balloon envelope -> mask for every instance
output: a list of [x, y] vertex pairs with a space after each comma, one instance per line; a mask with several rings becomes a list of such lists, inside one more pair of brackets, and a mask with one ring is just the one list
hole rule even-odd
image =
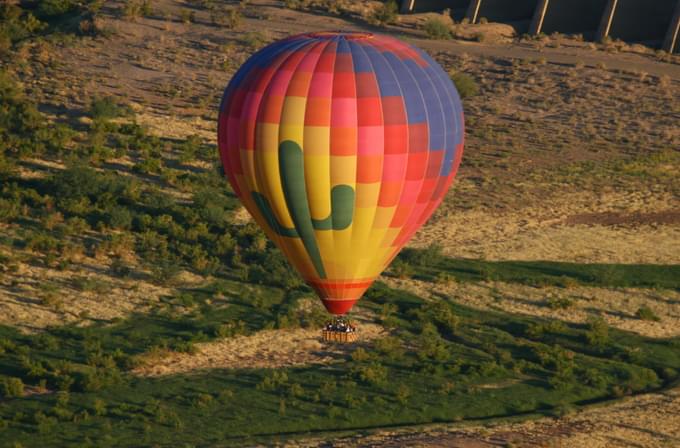
[[233, 188], [248, 211], [317, 293], [330, 313], [345, 314], [441, 202], [456, 173], [463, 151], [464, 128], [460, 98], [448, 75], [431, 57], [417, 48], [393, 38], [370, 33], [323, 32], [298, 35], [275, 42], [253, 55], [236, 73], [224, 93], [219, 115], [218, 142], [224, 170]]

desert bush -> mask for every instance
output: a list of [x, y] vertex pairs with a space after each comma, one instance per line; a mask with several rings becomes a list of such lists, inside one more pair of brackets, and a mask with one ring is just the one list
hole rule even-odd
[[119, 175], [107, 173], [100, 173], [89, 167], [81, 165], [76, 165], [53, 175], [48, 182], [48, 186], [56, 199], [58, 206], [68, 205], [68, 201], [81, 201], [85, 199], [105, 207], [109, 204], [113, 204], [120, 200], [125, 199], [129, 186], [127, 181]]
[[610, 379], [605, 373], [599, 370], [591, 368], [587, 368], [582, 373], [582, 378], [584, 383], [592, 387], [600, 389], [604, 387], [609, 383]]
[[240, 8], [236, 7], [229, 7], [222, 9], [218, 8], [212, 9], [210, 15], [212, 24], [217, 25], [224, 26], [229, 29], [235, 29], [239, 26], [243, 19], [243, 15]]
[[187, 9], [182, 9], [180, 12], [180, 18], [182, 22], [188, 24], [196, 21], [196, 16], [194, 11]]
[[10, 222], [12, 221], [21, 215], [20, 207], [17, 201], [7, 200], [0, 197], [0, 222]]
[[371, 357], [369, 353], [363, 348], [359, 346], [351, 355], [351, 357], [353, 361], [361, 362], [368, 361]]
[[541, 339], [547, 335], [550, 334], [558, 335], [564, 333], [567, 329], [565, 324], [557, 320], [551, 320], [550, 322], [544, 323], [533, 323], [527, 326], [525, 330], [526, 336], [532, 339]]
[[396, 398], [399, 403], [403, 406], [404, 406], [408, 403], [410, 396], [411, 398], [412, 393], [411, 389], [406, 385], [404, 384], [400, 384], [397, 389], [395, 395]]
[[143, 17], [150, 16], [153, 12], [152, 4], [151, 0], [126, 0], [122, 8], [121, 13], [124, 17], [133, 20], [139, 17]]
[[449, 357], [449, 351], [447, 347], [436, 328], [432, 323], [427, 322], [423, 325], [421, 333], [416, 341], [416, 345], [417, 349], [416, 354], [421, 361], [432, 360], [441, 362], [447, 360]]
[[431, 39], [438, 39], [440, 40], [451, 39], [452, 35], [451, 29], [448, 23], [444, 19], [437, 17], [432, 17], [427, 19], [423, 26], [423, 30], [426, 32], [427, 36]]
[[377, 362], [372, 362], [372, 363], [358, 366], [353, 369], [355, 377], [366, 384], [379, 386], [386, 383], [388, 374], [388, 368]]
[[133, 270], [131, 266], [126, 263], [125, 261], [120, 258], [114, 258], [111, 264], [110, 269], [111, 273], [115, 276], [124, 278], [129, 277]]
[[88, 111], [88, 113], [94, 121], [104, 121], [124, 115], [125, 111], [118, 103], [114, 97], [110, 96], [108, 97], [95, 97], [91, 102]]
[[163, 170], [163, 160], [159, 157], [147, 157], [136, 163], [133, 168], [134, 171], [141, 174], [160, 174]]
[[547, 298], [548, 306], [552, 309], [567, 309], [571, 308], [574, 304], [573, 300], [569, 298], [565, 297], [555, 296], [550, 296]]
[[125, 207], [112, 207], [108, 212], [107, 220], [107, 224], [112, 228], [117, 229], [130, 229], [133, 221], [133, 216], [129, 209]]
[[47, 150], [53, 150], [64, 143], [59, 133], [55, 132], [56, 128], [51, 129], [48, 123], [32, 102], [26, 97], [13, 78], [4, 71], [0, 69], [0, 153], [5, 157], [25, 157], [41, 155]]
[[610, 339], [609, 334], [609, 327], [605, 320], [601, 317], [588, 319], [588, 329], [585, 333], [585, 338], [588, 344], [596, 348], [602, 349], [608, 344]]
[[636, 312], [636, 317], [637, 317], [642, 320], [653, 321], [659, 321], [660, 319], [650, 307], [646, 305], [642, 305]]
[[242, 40], [243, 44], [253, 50], [257, 49], [267, 43], [268, 39], [266, 35], [261, 32], [249, 32], [244, 35]]
[[39, 433], [43, 434], [51, 432], [53, 428], [57, 425], [58, 421], [55, 417], [45, 415], [42, 411], [36, 411], [33, 416], [33, 421], [36, 425]]
[[39, 3], [36, 13], [41, 17], [50, 16], [57, 16], [65, 14], [71, 12], [75, 10], [79, 7], [79, 2], [75, 0], [44, 0]]
[[462, 99], [468, 98], [477, 95], [479, 92], [479, 88], [475, 80], [471, 76], [461, 72], [454, 71], [450, 72], [450, 77], [454, 84], [459, 94]]
[[[32, 36], [45, 29], [47, 25], [36, 18], [32, 12], [10, 2], [3, 2], [0, 6], [0, 53], [8, 51], [12, 49], [13, 44], [27, 38]], [[49, 0], [45, 0], [45, 3], [49, 3]]]
[[285, 370], [277, 370], [266, 375], [260, 383], [255, 387], [259, 390], [268, 391], [273, 391], [278, 389], [288, 384], [288, 376]]
[[201, 145], [201, 138], [197, 135], [191, 135], [183, 142], [179, 145], [178, 149], [180, 153], [179, 157], [180, 161], [185, 162], [191, 161], [195, 159]]
[[181, 270], [181, 266], [176, 258], [172, 257], [168, 258], [155, 258], [150, 260], [151, 279], [157, 284], [166, 284], [176, 278]]
[[436, 283], [441, 285], [450, 286], [456, 283], [456, 277], [451, 274], [447, 272], [439, 272], [436, 277], [435, 280]]
[[396, 0], [387, 0], [376, 7], [372, 12], [370, 19], [370, 23], [380, 26], [384, 26], [393, 23], [397, 20], [398, 14], [398, 6]]
[[432, 321], [442, 326], [450, 333], [455, 333], [460, 324], [460, 320], [459, 316], [455, 315], [451, 307], [447, 304], [443, 302], [433, 302], [435, 303], [430, 303], [423, 306], [423, 310], [426, 315], [430, 317]]
[[12, 398], [19, 397], [23, 396], [24, 390], [24, 386], [23, 382], [20, 378], [12, 377], [3, 378], [0, 384], [0, 392], [2, 397], [7, 398]]
[[375, 341], [374, 345], [376, 350], [381, 354], [385, 356], [389, 359], [398, 359], [402, 357], [405, 351], [404, 344], [399, 338], [392, 336], [386, 336], [388, 337], [381, 338]]
[[246, 334], [247, 330], [245, 322], [239, 320], [234, 322], [230, 322], [223, 324], [218, 325], [214, 330], [214, 335], [221, 338], [232, 337], [238, 335]]
[[192, 405], [195, 407], [207, 407], [213, 404], [214, 402], [214, 398], [211, 394], [205, 393], [198, 393], [192, 400]]
[[397, 258], [391, 265], [390, 269], [395, 276], [401, 279], [406, 279], [411, 277], [415, 272], [415, 270], [413, 266], [407, 262], [401, 259]]

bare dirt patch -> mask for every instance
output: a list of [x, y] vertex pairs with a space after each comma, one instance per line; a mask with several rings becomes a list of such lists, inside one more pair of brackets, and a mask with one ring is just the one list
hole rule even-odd
[[433, 243], [442, 244], [445, 255], [493, 260], [542, 260], [584, 262], [670, 264], [680, 263], [680, 227], [676, 222], [679, 204], [677, 198], [669, 193], [640, 192], [599, 194], [584, 191], [560, 196], [543, 198], [542, 203], [531, 203], [522, 208], [498, 212], [478, 208], [443, 212], [420, 230], [410, 244], [414, 247], [424, 247]]
[[600, 225], [609, 226], [652, 225], [656, 224], [665, 225], [675, 225], [680, 224], [680, 211], [676, 210], [665, 211], [646, 213], [640, 212], [628, 213], [610, 212], [590, 213], [576, 214], [568, 217], [564, 223], [567, 225]]
[[119, 279], [102, 273], [103, 267], [91, 260], [92, 264], [83, 262], [76, 270], [60, 270], [19, 262], [15, 272], [0, 273], [0, 324], [15, 326], [26, 331], [36, 331], [48, 326], [61, 325], [72, 323], [87, 325], [97, 320], [108, 320], [125, 317], [134, 312], [148, 311], [162, 296], [169, 295], [172, 290], [166, 287], [160, 287], [138, 279]]
[[355, 344], [331, 344], [322, 342], [320, 329], [295, 329], [265, 330], [252, 335], [235, 337], [196, 345], [196, 354], [170, 352], [152, 355], [142, 360], [143, 364], [133, 370], [134, 374], [142, 376], [159, 376], [182, 373], [197, 372], [207, 369], [264, 368], [276, 368], [328, 363], [338, 356], [349, 352], [361, 346], [368, 341], [386, 335], [385, 329], [377, 325], [365, 322], [359, 325], [359, 342]]

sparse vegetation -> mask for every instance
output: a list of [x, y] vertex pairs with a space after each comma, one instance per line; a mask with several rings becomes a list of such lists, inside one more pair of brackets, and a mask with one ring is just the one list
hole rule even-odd
[[479, 92], [479, 88], [477, 84], [474, 79], [470, 76], [464, 73], [458, 72], [451, 72], [450, 75], [451, 79], [454, 83], [459, 94], [462, 99], [468, 98], [477, 95]]
[[659, 321], [660, 319], [654, 312], [650, 307], [645, 305], [641, 307], [637, 310], [636, 315], [639, 319], [643, 320], [654, 321]]
[[[28, 332], [0, 325], [0, 443], [15, 446], [111, 445], [266, 445], [286, 443], [274, 433], [296, 434], [419, 423], [444, 422], [523, 415], [563, 416], [580, 409], [581, 404], [656, 390], [679, 381], [678, 338], [649, 338], [617, 329], [615, 319], [594, 318], [583, 324], [505, 312], [503, 292], [519, 285], [537, 286], [534, 303], [549, 317], [586, 313], [580, 305], [593, 299], [573, 289], [634, 287], [658, 296], [680, 289], [678, 265], [528, 261], [494, 261], [446, 257], [444, 243], [404, 251], [388, 271], [407, 285], [424, 282], [431, 297], [423, 298], [376, 283], [360, 304], [362, 315], [384, 326], [386, 334], [353, 350], [328, 352], [332, 362], [322, 366], [206, 370], [159, 377], [135, 377], [135, 367], [169, 356], [200, 356], [199, 344], [272, 330], [321, 327], [326, 313], [306, 304], [313, 293], [254, 224], [233, 218], [239, 206], [223, 177], [216, 174], [214, 145], [193, 122], [190, 134], [150, 132], [128, 104], [147, 110], [150, 102], [120, 80], [109, 59], [100, 66], [112, 75], [105, 80], [92, 76], [92, 88], [64, 75], [74, 64], [59, 57], [67, 50], [88, 55], [92, 47], [116, 47], [120, 41], [100, 39], [111, 20], [135, 30], [164, 18], [163, 32], [125, 54], [147, 76], [162, 61], [171, 76], [190, 58], [188, 79], [165, 81], [154, 87], [153, 107], [175, 117], [197, 116], [190, 108], [200, 108], [206, 121], [222, 82], [254, 51], [282, 31], [249, 26], [268, 15], [246, 2], [227, 7], [213, 0], [194, 0], [169, 13], [157, 2], [129, 0], [117, 3], [119, 18], [111, 17], [101, 1], [50, 0], [0, 6], [0, 53], [6, 62], [0, 75], [0, 284], [31, 308], [57, 317], [57, 325], [38, 324]], [[671, 78], [641, 71], [601, 73], [579, 62], [566, 71], [542, 57], [533, 63], [501, 57], [497, 60], [443, 51], [432, 55], [446, 67], [465, 103], [468, 137], [478, 150], [466, 155], [454, 196], [447, 198], [441, 217], [471, 210], [503, 216], [520, 201], [543, 200], [552, 187], [602, 192], [645, 185], [676, 191], [677, 154], [665, 148], [675, 147], [673, 128], [652, 109], [676, 92]], [[396, 22], [396, 1], [361, 9], [345, 1], [286, 1], [287, 7], [385, 26]], [[82, 307], [82, 300], [125, 299], [130, 294], [145, 297], [143, 307], [104, 318]], [[662, 306], [631, 304], [626, 322], [655, 328], [660, 316], [670, 321]], [[456, 291], [468, 285], [496, 298], [492, 312], [466, 307]], [[456, 30], [448, 12], [431, 18], [422, 29], [433, 39], [450, 39]], [[601, 101], [603, 86], [617, 93], [601, 114], [608, 120], [595, 120], [579, 101]], [[193, 39], [192, 22], [205, 34], [176, 52], [171, 29], [180, 28]], [[607, 52], [625, 51], [621, 42], [608, 42]], [[77, 34], [88, 35], [85, 47], [72, 41]], [[618, 106], [637, 118], [608, 113]], [[542, 36], [545, 46], [556, 48], [555, 37]], [[103, 81], [109, 94], [91, 95]], [[146, 301], [147, 287], [163, 292]], [[473, 37], [481, 42], [491, 37], [481, 31]], [[221, 78], [200, 70], [225, 71]], [[196, 47], [207, 56], [197, 61]], [[560, 160], [557, 169], [545, 160]]]
[[452, 37], [451, 29], [448, 23], [444, 19], [437, 17], [431, 17], [426, 20], [423, 26], [423, 29], [429, 38], [442, 40], [449, 39]]
[[381, 26], [385, 26], [392, 23], [396, 21], [398, 16], [398, 6], [396, 0], [388, 0], [379, 5], [375, 8], [372, 14], [371, 21], [377, 25]]

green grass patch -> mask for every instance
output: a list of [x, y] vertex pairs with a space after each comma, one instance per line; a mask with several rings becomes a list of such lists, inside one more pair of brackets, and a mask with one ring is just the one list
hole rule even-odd
[[[62, 446], [96, 441], [97, 446], [200, 446], [216, 444], [234, 446], [257, 442], [269, 444], [287, 437], [298, 438], [308, 434], [327, 431], [358, 431], [370, 428], [437, 422], [558, 414], [562, 409], [656, 389], [677, 379], [680, 368], [680, 339], [657, 340], [592, 324], [582, 325], [472, 309], [454, 303], [445, 297], [434, 303], [378, 283], [369, 292], [362, 305], [375, 312], [379, 322], [393, 330], [391, 335], [324, 366], [277, 369], [234, 369], [159, 378], [137, 378], [127, 374], [135, 355], [163, 347], [183, 349], [182, 342], [205, 341], [219, 336], [213, 329], [240, 319], [248, 331], [275, 326], [278, 317], [294, 308], [295, 297], [272, 288], [257, 292], [268, 301], [256, 307], [228, 289], [237, 283], [192, 292], [192, 302], [175, 305], [196, 307], [195, 312], [178, 318], [166, 310], [109, 324], [97, 324], [88, 328], [52, 328], [39, 335], [23, 335], [5, 326], [0, 333], [0, 370], [8, 395], [0, 403], [4, 442], [35, 446]], [[16, 398], [19, 380], [28, 387], [46, 386], [66, 392]], [[230, 306], [221, 306], [203, 299], [214, 296], [217, 290]], [[73, 381], [54, 382], [54, 376], [73, 376]], [[597, 344], [589, 335], [597, 330], [599, 337]]]

